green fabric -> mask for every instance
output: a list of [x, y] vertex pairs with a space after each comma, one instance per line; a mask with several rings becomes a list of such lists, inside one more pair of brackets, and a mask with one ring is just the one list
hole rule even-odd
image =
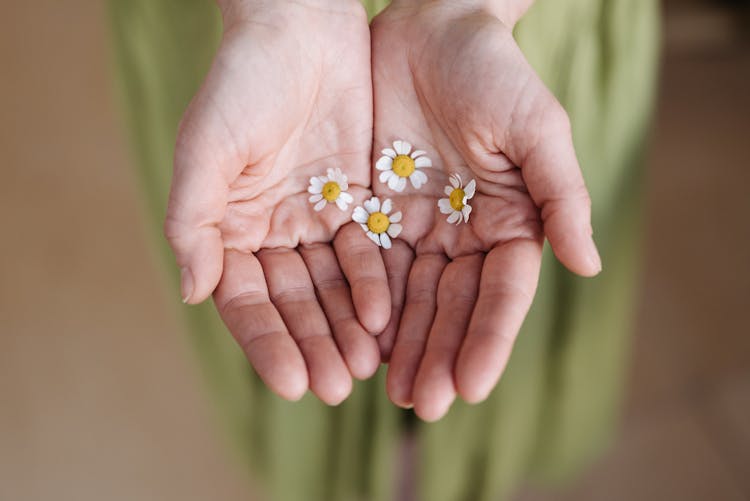
[[[638, 200], [642, 142], [647, 131], [655, 78], [658, 18], [656, 0], [538, 0], [516, 29], [516, 36], [526, 56], [570, 112], [576, 146], [593, 201], [595, 235], [603, 257], [605, 271], [595, 280], [577, 279], [561, 268], [546, 249], [539, 289], [503, 379], [488, 401], [476, 407], [457, 403], [444, 420], [432, 425], [417, 423], [418, 463], [417, 490], [424, 501], [501, 500], [523, 480], [562, 481], [592, 458], [610, 437], [621, 395], [623, 369], [628, 353], [628, 338], [639, 234]], [[233, 447], [245, 461], [262, 498], [284, 501], [394, 500], [399, 443], [410, 421], [386, 399], [383, 371], [370, 381], [357, 383], [351, 397], [338, 408], [328, 408], [309, 395], [297, 403], [286, 403], [269, 393], [253, 372], [209, 304], [180, 310]], [[161, 236], [177, 122], [208, 68], [220, 36], [219, 11], [208, 0], [110, 0], [116, 75], [123, 100], [123, 108], [152, 217], [154, 235], [169, 269], [174, 269], [169, 251]], [[388, 2], [365, 2], [371, 15]], [[177, 270], [172, 276], [177, 297]]]

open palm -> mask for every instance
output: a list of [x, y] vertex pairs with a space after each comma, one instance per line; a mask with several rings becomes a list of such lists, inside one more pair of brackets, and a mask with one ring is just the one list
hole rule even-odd
[[[264, 3], [262, 8], [224, 9], [225, 34], [211, 70], [182, 120], [175, 157], [175, 170], [165, 230], [182, 270], [183, 295], [190, 304], [202, 301], [213, 292], [217, 310], [263, 380], [276, 392], [287, 399], [298, 399], [309, 388], [324, 401], [335, 405], [351, 391], [351, 376], [369, 378], [379, 365], [377, 341], [368, 333], [381, 331], [390, 312], [383, 263], [362, 232], [350, 220], [351, 207], [369, 196], [372, 119], [369, 34], [364, 9], [355, 1], [326, 4], [280, 2]], [[320, 176], [337, 167], [348, 179], [348, 186], [340, 180], [328, 199], [307, 192], [314, 177], [313, 191], [321, 192]], [[380, 302], [362, 299], [371, 297], [384, 298]]]
[[[383, 255], [390, 279], [394, 313], [386, 331], [379, 339], [384, 355], [391, 360], [386, 384], [390, 398], [401, 406], [414, 405], [416, 413], [428, 421], [442, 417], [458, 394], [471, 403], [485, 399], [496, 383], [508, 359], [516, 335], [531, 304], [537, 284], [544, 238], [548, 238], [556, 255], [570, 270], [583, 275], [596, 275], [601, 265], [591, 236], [589, 199], [578, 167], [565, 112], [529, 66], [512, 37], [511, 28], [487, 12], [465, 8], [452, 2], [427, 2], [427, 6], [393, 5], [372, 22], [376, 160], [380, 151], [400, 139], [408, 140], [413, 148], [426, 151], [433, 166], [420, 169], [429, 180], [417, 190], [410, 181], [399, 194], [377, 178], [390, 162], [386, 161], [373, 171], [373, 191], [403, 213], [402, 234]], [[442, 202], [442, 212], [437, 204], [454, 190], [448, 176], [458, 173], [468, 196], [475, 181], [475, 196]]]

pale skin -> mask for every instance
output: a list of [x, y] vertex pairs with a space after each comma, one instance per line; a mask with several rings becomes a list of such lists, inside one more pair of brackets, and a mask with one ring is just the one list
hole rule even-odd
[[[364, 11], [357, 1], [295, 1], [228, 0], [220, 2], [225, 22], [225, 36], [211, 70], [182, 121], [175, 157], [175, 170], [165, 230], [182, 270], [182, 294], [193, 305], [213, 294], [218, 311], [263, 381], [280, 396], [294, 401], [309, 389], [327, 404], [338, 404], [351, 392], [351, 377], [366, 379], [376, 371], [381, 359], [389, 362], [387, 392], [395, 404], [413, 408], [425, 420], [440, 419], [458, 394], [470, 403], [484, 400], [499, 379], [536, 288], [545, 236], [559, 260], [575, 273], [590, 277], [602, 268], [591, 236], [589, 199], [575, 157], [566, 114], [524, 60], [509, 31], [531, 2], [396, 1], [373, 22], [371, 39]], [[381, 199], [390, 198], [403, 214], [403, 232], [386, 251], [374, 245], [344, 211], [331, 204], [316, 213], [307, 199], [309, 177], [324, 174], [328, 167], [340, 167], [348, 176], [354, 205], [361, 205], [372, 189]], [[433, 159], [425, 187], [394, 193], [370, 171], [381, 150], [396, 139], [406, 139]], [[478, 182], [470, 221], [455, 227], [436, 209], [450, 172]]]
[[[382, 254], [391, 277], [393, 319], [379, 340], [385, 355], [391, 354], [386, 388], [394, 404], [413, 408], [420, 417], [431, 422], [444, 416], [458, 393], [467, 402], [476, 403], [485, 399], [497, 382], [510, 356], [511, 348], [535, 294], [545, 236], [559, 260], [574, 272], [588, 277], [597, 274], [602, 266], [591, 235], [589, 198], [574, 152], [568, 119], [563, 109], [529, 66], [513, 39], [511, 29], [530, 2], [449, 2], [397, 0], [373, 21], [374, 150], [386, 147], [396, 138], [407, 138], [418, 148], [430, 152], [433, 168], [424, 169], [430, 181], [417, 191], [408, 183], [404, 192], [395, 196], [373, 175], [373, 192], [393, 197], [395, 207], [404, 213], [403, 234], [392, 250]], [[475, 179], [477, 187], [468, 224], [449, 224], [437, 208], [451, 173], [458, 173], [465, 182]]]
[[351, 207], [346, 213], [332, 204], [316, 213], [307, 193], [310, 177], [325, 174], [328, 168], [337, 167], [346, 173], [355, 205], [369, 196], [372, 131], [372, 100], [367, 19], [362, 6], [355, 2], [322, 2], [230, 1], [221, 4], [225, 27], [224, 37], [209, 74], [182, 120], [175, 155], [175, 167], [165, 231], [182, 271], [182, 294], [188, 304], [199, 303], [212, 294], [219, 313], [258, 374], [273, 391], [291, 401], [299, 398], [309, 389], [326, 403], [336, 405], [351, 392], [351, 377], [368, 378], [377, 370], [381, 358], [373, 334], [383, 329], [390, 313], [387, 280], [379, 252], [350, 219]]

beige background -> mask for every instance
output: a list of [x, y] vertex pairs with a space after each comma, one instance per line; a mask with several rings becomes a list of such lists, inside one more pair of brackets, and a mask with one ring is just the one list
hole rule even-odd
[[[100, 2], [40, 0], [36, 2], [4, 2], [0, 19], [0, 174], [0, 500], [248, 500], [249, 487], [227, 451], [178, 320], [178, 293], [168, 290], [148, 240], [134, 173], [118, 122], [109, 74], [106, 15]], [[634, 355], [621, 431], [604, 457], [569, 486], [555, 492], [531, 485], [518, 495], [518, 500], [738, 500], [750, 498], [750, 330], [747, 317], [750, 307], [750, 53], [733, 12], [672, 2], [667, 11], [666, 50], [660, 104], [648, 174], [648, 225]]]

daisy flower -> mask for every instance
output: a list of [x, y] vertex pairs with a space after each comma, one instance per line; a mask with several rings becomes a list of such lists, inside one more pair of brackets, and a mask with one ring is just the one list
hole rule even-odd
[[392, 201], [389, 199], [384, 200], [381, 205], [379, 198], [374, 197], [364, 202], [364, 208], [359, 206], [354, 209], [352, 217], [353, 221], [359, 223], [370, 239], [378, 245], [386, 249], [391, 249], [391, 238], [395, 238], [402, 232], [402, 225], [398, 223], [402, 220], [402, 215], [400, 211], [389, 215], [392, 209]]
[[388, 187], [397, 192], [401, 192], [405, 189], [407, 177], [414, 188], [418, 189], [427, 182], [427, 175], [418, 169], [432, 166], [432, 162], [426, 155], [425, 151], [418, 150], [412, 151], [412, 145], [405, 141], [398, 140], [393, 142], [393, 148], [382, 149], [383, 156], [376, 162], [376, 169], [381, 171], [379, 178], [380, 182], [387, 183]]
[[476, 187], [476, 182], [472, 179], [464, 188], [460, 175], [456, 174], [451, 174], [449, 180], [451, 185], [445, 187], [444, 191], [448, 198], [443, 198], [438, 201], [438, 206], [442, 214], [449, 214], [447, 221], [452, 224], [453, 223], [459, 224], [463, 221], [468, 222], [472, 208], [467, 202], [474, 196]]
[[323, 210], [327, 203], [335, 203], [340, 210], [346, 211], [349, 204], [353, 202], [353, 198], [350, 194], [346, 192], [348, 188], [347, 176], [343, 174], [339, 168], [328, 168], [326, 176], [318, 176], [310, 178], [310, 185], [307, 191], [312, 194], [309, 198], [309, 202], [314, 204], [314, 210], [319, 211]]

